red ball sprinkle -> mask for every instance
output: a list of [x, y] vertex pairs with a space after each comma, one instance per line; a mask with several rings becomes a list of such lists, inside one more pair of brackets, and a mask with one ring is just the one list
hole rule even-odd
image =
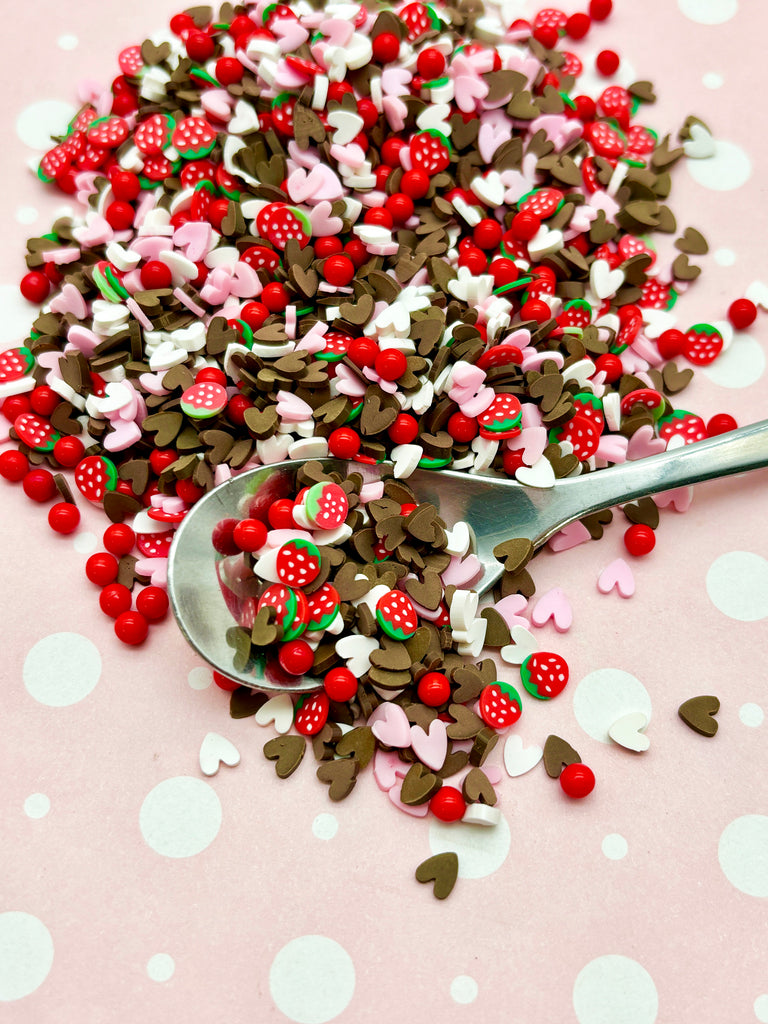
[[346, 667], [340, 666], [327, 671], [323, 681], [323, 687], [330, 701], [345, 702], [351, 700], [357, 693], [358, 681], [354, 674]]
[[738, 425], [734, 417], [726, 413], [719, 413], [710, 418], [706, 424], [707, 436], [712, 437], [737, 429]]
[[48, 516], [48, 522], [52, 530], [55, 532], [66, 535], [75, 531], [79, 524], [81, 516], [78, 507], [70, 502], [61, 501], [55, 504], [49, 509]]
[[125, 611], [118, 615], [115, 621], [114, 628], [115, 633], [119, 640], [129, 646], [137, 646], [144, 642], [148, 634], [149, 629], [147, 619], [137, 611]]
[[263, 302], [257, 301], [246, 302], [240, 313], [240, 318], [254, 331], [259, 329], [264, 323], [270, 315], [270, 311]]
[[361, 438], [353, 428], [349, 427], [339, 427], [332, 431], [328, 438], [328, 444], [329, 454], [335, 458], [346, 459], [351, 459], [360, 452], [361, 444]]
[[278, 282], [273, 282], [265, 286], [261, 295], [261, 301], [271, 313], [280, 313], [284, 312], [290, 300], [290, 296], [287, 290], [283, 284]]
[[412, 199], [416, 200], [424, 198], [428, 193], [430, 186], [430, 180], [428, 175], [421, 169], [413, 169], [405, 172], [402, 176], [400, 184], [401, 191]]
[[87, 559], [85, 567], [85, 573], [90, 582], [102, 587], [115, 581], [119, 571], [118, 559], [112, 554], [108, 552], [97, 552]]
[[378, 345], [375, 340], [371, 338], [362, 337], [353, 340], [348, 347], [347, 354], [351, 361], [359, 368], [373, 367], [380, 350]]
[[30, 394], [29, 399], [31, 410], [41, 416], [45, 417], [49, 417], [61, 401], [60, 397], [53, 389], [46, 385], [38, 385]]
[[476, 246], [483, 250], [494, 250], [499, 246], [504, 232], [502, 226], [497, 220], [490, 218], [484, 218], [473, 228], [473, 240]]
[[561, 788], [566, 795], [574, 799], [582, 799], [591, 793], [595, 785], [595, 776], [592, 770], [586, 765], [582, 763], [573, 763], [563, 768], [559, 778]]
[[268, 511], [268, 518], [270, 526], [275, 529], [280, 529], [295, 528], [296, 524], [293, 518], [293, 512], [294, 502], [289, 499], [285, 498], [273, 502]]
[[334, 254], [342, 252], [343, 248], [341, 240], [335, 236], [325, 236], [317, 239], [314, 244], [315, 255], [319, 259], [323, 259]]
[[232, 539], [240, 551], [253, 552], [260, 550], [266, 543], [268, 531], [266, 526], [262, 521], [255, 519], [243, 519], [236, 524], [232, 532]]
[[118, 557], [129, 554], [133, 549], [136, 542], [136, 536], [134, 531], [127, 523], [115, 523], [106, 528], [102, 538], [105, 549], [110, 553]]
[[597, 21], [602, 21], [608, 18], [612, 10], [613, 5], [612, 0], [590, 0], [588, 11], [592, 20]]
[[28, 498], [40, 503], [44, 503], [50, 500], [58, 493], [53, 474], [43, 468], [36, 468], [28, 471], [22, 481], [22, 487]]
[[584, 38], [587, 34], [591, 26], [591, 19], [588, 14], [581, 12], [576, 12], [567, 19], [565, 27], [566, 34], [571, 38], [577, 40]]
[[629, 554], [639, 558], [651, 552], [655, 546], [656, 541], [655, 532], [651, 527], [644, 524], [636, 523], [630, 526], [625, 532], [623, 540], [625, 547]]
[[291, 675], [302, 676], [311, 670], [314, 659], [314, 652], [306, 641], [298, 639], [281, 643], [278, 653], [278, 660], [282, 668]]
[[50, 282], [46, 275], [38, 271], [31, 271], [22, 278], [20, 285], [20, 290], [23, 297], [30, 302], [37, 304], [42, 304], [49, 294], [50, 286]]
[[380, 64], [385, 64], [393, 62], [398, 56], [400, 49], [400, 40], [396, 34], [389, 32], [382, 32], [373, 40], [372, 47], [374, 59]]
[[535, 40], [547, 49], [553, 49], [556, 45], [559, 38], [559, 34], [557, 29], [554, 25], [544, 24], [536, 27], [533, 35]]
[[436, 47], [427, 47], [418, 54], [417, 61], [417, 70], [419, 75], [427, 81], [439, 78], [444, 73], [446, 66], [445, 56]]
[[541, 222], [539, 217], [531, 212], [527, 211], [517, 213], [513, 218], [510, 226], [510, 230], [514, 238], [524, 241], [531, 240], [537, 233], [540, 227]]
[[214, 682], [221, 690], [228, 692], [233, 692], [240, 688], [240, 683], [214, 670], [212, 674]]
[[236, 84], [242, 80], [244, 73], [244, 69], [240, 61], [233, 57], [222, 57], [216, 62], [215, 69], [215, 77], [221, 85], [226, 86]]
[[120, 615], [130, 610], [132, 603], [132, 597], [131, 592], [125, 585], [117, 583], [112, 583], [105, 586], [102, 590], [99, 596], [99, 604], [102, 611], [108, 616], [115, 619]]
[[0, 475], [4, 479], [10, 482], [18, 482], [23, 480], [29, 471], [29, 462], [26, 456], [21, 452], [12, 448], [0, 454]]
[[458, 410], [450, 416], [446, 428], [451, 437], [459, 443], [467, 443], [473, 440], [477, 435], [479, 431], [479, 427], [476, 419], [472, 417], [467, 416]]
[[141, 282], [144, 289], [151, 290], [164, 289], [170, 287], [172, 280], [172, 273], [169, 267], [164, 263], [158, 260], [150, 260], [141, 267], [140, 272]]
[[736, 330], [744, 330], [750, 326], [755, 320], [757, 316], [757, 307], [751, 300], [744, 298], [740, 298], [731, 303], [728, 309], [728, 317], [733, 326]]
[[150, 622], [160, 621], [166, 616], [169, 606], [169, 600], [166, 591], [160, 587], [154, 586], [147, 586], [138, 593], [136, 600], [136, 610]]
[[619, 55], [615, 51], [606, 49], [599, 52], [596, 58], [595, 64], [598, 71], [601, 75], [608, 77], [614, 74], [618, 70], [620, 63]]
[[207, 60], [213, 55], [215, 48], [214, 40], [205, 32], [199, 31], [190, 31], [186, 39], [186, 47], [189, 57], [194, 61], [199, 62], [203, 62]]
[[175, 488], [177, 496], [189, 504], [193, 504], [201, 498], [205, 493], [205, 488], [199, 486], [194, 483], [191, 478], [187, 478], [176, 481]]
[[396, 445], [409, 444], [415, 440], [419, 432], [419, 425], [416, 418], [407, 413], [400, 413], [388, 429], [388, 435], [391, 441]]
[[686, 344], [686, 338], [684, 333], [677, 329], [673, 328], [663, 331], [657, 340], [657, 345], [660, 354], [663, 358], [668, 360], [680, 355], [684, 351]]
[[154, 473], [158, 476], [178, 459], [178, 455], [176, 451], [172, 449], [154, 449], [150, 454], [149, 459], [150, 465]]
[[351, 283], [355, 274], [355, 267], [353, 262], [349, 256], [342, 254], [336, 254], [327, 258], [323, 266], [323, 275], [328, 283], [337, 287], [344, 287]]
[[31, 411], [31, 402], [28, 394], [11, 395], [3, 401], [0, 407], [4, 416], [12, 423], [18, 416]]
[[122, 200], [115, 200], [107, 206], [104, 216], [110, 226], [119, 231], [125, 230], [131, 227], [134, 221], [135, 212], [130, 203]]
[[444, 673], [433, 671], [422, 676], [417, 685], [418, 696], [422, 703], [430, 707], [438, 707], [444, 704], [449, 700], [451, 693], [450, 681]]
[[466, 810], [466, 802], [460, 790], [454, 787], [443, 785], [432, 798], [429, 803], [430, 811], [440, 820], [444, 822], [452, 822], [461, 820]]
[[398, 349], [390, 348], [379, 352], [375, 359], [374, 366], [375, 371], [384, 381], [396, 381], [404, 374], [407, 368], [407, 359], [405, 354]]
[[110, 173], [109, 178], [113, 194], [116, 200], [132, 202], [138, 197], [141, 187], [139, 179], [137, 175], [131, 171], [114, 168]]
[[385, 208], [391, 215], [395, 224], [400, 225], [404, 224], [414, 213], [414, 204], [412, 198], [402, 192], [392, 194], [388, 197], [385, 203]]

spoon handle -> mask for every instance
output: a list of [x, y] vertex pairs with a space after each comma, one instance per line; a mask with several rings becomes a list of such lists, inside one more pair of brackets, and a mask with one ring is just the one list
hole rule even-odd
[[558, 482], [558, 488], [574, 502], [574, 510], [580, 517], [616, 504], [683, 486], [768, 466], [768, 419], [677, 449], [637, 461], [624, 463], [604, 471]]

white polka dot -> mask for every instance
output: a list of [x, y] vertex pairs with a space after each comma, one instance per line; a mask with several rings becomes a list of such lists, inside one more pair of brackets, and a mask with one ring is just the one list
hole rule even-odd
[[39, 793], [29, 794], [24, 803], [24, 810], [28, 817], [35, 819], [39, 819], [45, 817], [48, 813], [50, 809], [50, 799], [45, 794]]
[[690, 20], [702, 25], [718, 25], [730, 20], [736, 13], [738, 9], [738, 0], [677, 0], [680, 11]]
[[35, 222], [39, 215], [38, 210], [31, 206], [22, 206], [17, 209], [15, 216], [16, 221], [21, 224], [29, 225]]
[[765, 371], [766, 359], [763, 348], [759, 342], [750, 334], [742, 332], [734, 332], [731, 344], [727, 350], [721, 354], [713, 364], [704, 368], [703, 373], [717, 385], [728, 388], [741, 388], [750, 386], [758, 381]]
[[472, 977], [465, 975], [459, 975], [452, 980], [450, 987], [450, 993], [455, 1002], [465, 1005], [474, 1002], [478, 994], [478, 984]]
[[92, 533], [88, 531], [80, 531], [73, 536], [73, 546], [78, 553], [85, 554], [90, 554], [95, 550], [98, 543], [98, 538]]
[[316, 816], [312, 824], [312, 830], [315, 837], [324, 840], [330, 840], [336, 836], [338, 829], [338, 822], [335, 816], [330, 813], [322, 813]]
[[79, 41], [77, 36], [73, 34], [63, 34], [58, 38], [57, 43], [60, 49], [67, 51], [74, 50], [78, 45]]
[[759, 555], [744, 551], [731, 551], [720, 556], [711, 564], [706, 577], [706, 586], [708, 594], [714, 605], [725, 615], [738, 621], [751, 622], [768, 617], [768, 561]]
[[723, 76], [716, 72], [708, 72], [703, 75], [702, 80], [702, 84], [707, 88], [713, 90], [721, 88], [724, 82]]
[[50, 932], [38, 918], [28, 913], [13, 911], [0, 914], [0, 1001], [5, 1002], [20, 999], [35, 991], [46, 979], [53, 963], [54, 951], [53, 941]]
[[626, 839], [619, 834], [609, 834], [604, 837], [601, 846], [603, 854], [610, 860], [619, 860], [624, 858], [628, 851], [628, 845]]
[[54, 146], [50, 136], [58, 136], [64, 134], [68, 124], [78, 111], [72, 105], [58, 100], [41, 100], [26, 107], [16, 118], [16, 132], [23, 143], [36, 150], [48, 150]]
[[151, 957], [147, 963], [147, 974], [150, 979], [157, 982], [163, 982], [167, 981], [173, 976], [175, 968], [175, 963], [173, 959], [170, 955], [163, 953], [159, 953]]
[[38, 307], [26, 301], [21, 295], [18, 285], [10, 285], [2, 284], [0, 288], [0, 307], [4, 311], [0, 321], [0, 347], [6, 348], [9, 344], [20, 345], [28, 338], [33, 321], [37, 315]]
[[731, 250], [727, 248], [718, 248], [713, 254], [714, 261], [720, 266], [729, 267], [735, 264], [736, 260], [736, 254]]
[[742, 723], [749, 727], [758, 727], [763, 723], [764, 715], [763, 709], [758, 705], [754, 703], [744, 703], [739, 710], [739, 717]]
[[206, 781], [189, 776], [180, 776], [167, 779], [155, 786], [145, 798], [140, 811], [139, 820], [141, 832], [146, 843], [158, 854], [172, 858], [183, 858], [193, 856], [206, 849], [216, 837], [221, 827], [222, 810], [218, 795]]
[[433, 855], [453, 851], [459, 856], [459, 877], [473, 879], [487, 877], [499, 869], [504, 863], [509, 853], [511, 841], [510, 829], [505, 817], [503, 816], [493, 828], [479, 828], [472, 824], [431, 822], [429, 832], [429, 843]]
[[41, 704], [53, 707], [69, 706], [82, 700], [90, 694], [99, 680], [102, 666], [101, 657], [95, 645], [85, 637], [75, 633], [63, 632], [49, 635], [36, 643], [29, 652], [23, 665], [23, 677], [25, 686], [30, 695]]
[[585, 677], [578, 683], [573, 695], [573, 708], [578, 723], [587, 734], [603, 743], [611, 743], [608, 730], [623, 715], [640, 710], [650, 722], [652, 709], [650, 696], [641, 682], [631, 674], [618, 669], [608, 668], [596, 670]]
[[611, 954], [598, 957], [586, 965], [577, 976], [573, 991], [573, 1005], [579, 1024], [655, 1024], [658, 1011], [658, 993], [651, 977], [638, 961], [619, 955]]
[[753, 1007], [756, 1018], [762, 1024], [768, 1024], [768, 995], [763, 994], [757, 997], [754, 1002]]
[[269, 980], [271, 996], [279, 1011], [297, 1024], [324, 1024], [341, 1014], [350, 1003], [355, 989], [355, 968], [349, 955], [339, 943], [322, 935], [305, 935], [291, 941], [278, 952], [271, 965]]
[[763, 898], [768, 897], [768, 817], [763, 815], [745, 815], [734, 820], [722, 831], [718, 846], [718, 857], [721, 868], [729, 882], [740, 891], [748, 895]]
[[202, 690], [206, 689], [212, 684], [213, 680], [212, 669], [200, 666], [190, 670], [187, 677], [188, 685], [195, 690]]
[[712, 156], [701, 159], [688, 159], [686, 163], [689, 174], [700, 186], [716, 191], [728, 191], [737, 189], [748, 180], [752, 172], [751, 160], [745, 151], [734, 143], [722, 140], [715, 140], [715, 152]]

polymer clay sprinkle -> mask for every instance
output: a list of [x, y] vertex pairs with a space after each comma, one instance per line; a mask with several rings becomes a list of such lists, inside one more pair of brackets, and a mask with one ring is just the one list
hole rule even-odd
[[[0, 454], [0, 474], [36, 501], [51, 502], [61, 490], [49, 468], [70, 475], [80, 496], [134, 531], [130, 549], [98, 553], [98, 586], [162, 589], [173, 530], [202, 495], [231, 476], [259, 465], [332, 455], [370, 465], [391, 461], [395, 470], [376, 494], [332, 480], [302, 480], [292, 499], [275, 502], [256, 529], [224, 522], [214, 544], [221, 559], [241, 558], [261, 585], [237, 613], [249, 635], [237, 658], [280, 641], [311, 644], [314, 672], [330, 678], [328, 719], [310, 736], [326, 761], [340, 742], [333, 727], [368, 721], [379, 705], [399, 701], [420, 730], [442, 715], [450, 742], [441, 779], [487, 756], [493, 724], [472, 709], [490, 686], [506, 687], [487, 652], [496, 636], [505, 669], [536, 656], [529, 625], [568, 629], [571, 609], [562, 592], [546, 594], [525, 614], [535, 589], [524, 546], [504, 545], [505, 572], [494, 594], [506, 634], [468, 599], [476, 568], [468, 535], [419, 506], [403, 481], [416, 467], [505, 474], [533, 487], [712, 436], [736, 424], [727, 412], [705, 417], [672, 404], [694, 373], [729, 347], [728, 325], [674, 325], [674, 302], [699, 274], [687, 256], [706, 253], [707, 243], [694, 227], [679, 227], [667, 201], [670, 168], [683, 156], [706, 160], [715, 147], [706, 124], [691, 116], [674, 141], [646, 124], [653, 92], [648, 83], [610, 83], [622, 56], [603, 49], [595, 64], [604, 82], [595, 98], [578, 94], [583, 62], [570, 48], [611, 13], [610, 0], [595, 0], [571, 17], [551, 8], [507, 25], [497, 5], [400, 3], [379, 12], [348, 3], [273, 5], [261, 1], [176, 15], [167, 30], [121, 51], [113, 85], [82, 107], [38, 165], [38, 178], [71, 197], [79, 211], [28, 242], [21, 294], [41, 308], [27, 337], [0, 355], [0, 407], [15, 447]], [[568, 527], [549, 546], [556, 551], [602, 536], [610, 510]], [[125, 607], [121, 590], [118, 635], [128, 644], [142, 642], [154, 617]], [[599, 576], [600, 591], [630, 597], [635, 584], [628, 564], [616, 559]], [[656, 519], [631, 528], [627, 549], [634, 557], [651, 549], [663, 500], [649, 500]], [[743, 330], [757, 315], [751, 298], [736, 298], [726, 310], [731, 326]], [[352, 790], [354, 773], [326, 780], [334, 800]], [[360, 681], [354, 696], [337, 675], [342, 662]], [[354, 620], [356, 629], [332, 643], [323, 639]], [[294, 645], [288, 665], [302, 667], [307, 651]], [[270, 547], [262, 532], [294, 531]], [[446, 684], [420, 685], [436, 673]], [[53, 515], [60, 528], [75, 514]], [[689, 498], [668, 498], [681, 511]]]

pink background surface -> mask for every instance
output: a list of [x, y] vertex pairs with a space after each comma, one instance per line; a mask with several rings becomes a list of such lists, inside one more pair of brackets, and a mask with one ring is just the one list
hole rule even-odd
[[[281, 783], [260, 750], [274, 730], [229, 718], [227, 696], [213, 686], [194, 688], [210, 679], [171, 622], [155, 629], [143, 649], [129, 651], [117, 641], [83, 572], [89, 531], [97, 543], [106, 521], [86, 508], [79, 538], [53, 536], [44, 510], [7, 483], [0, 487], [3, 642], [0, 695], [2, 799], [0, 803], [0, 1015], [5, 1022], [239, 1022], [300, 1020], [366, 1024], [386, 1019], [599, 1024], [768, 1020], [768, 770], [767, 723], [751, 725], [764, 709], [768, 552], [765, 526], [766, 470], [737, 480], [701, 485], [687, 514], [663, 511], [656, 550], [633, 566], [638, 591], [631, 600], [597, 593], [596, 576], [622, 552], [623, 516], [618, 515], [602, 541], [555, 556], [545, 551], [532, 566], [540, 595], [559, 585], [575, 608], [572, 631], [537, 630], [540, 645], [566, 656], [572, 681], [558, 701], [527, 701], [517, 730], [527, 744], [542, 744], [551, 731], [571, 741], [598, 776], [597, 788], [585, 802], [569, 802], [541, 767], [499, 785], [504, 822], [493, 831], [455, 825], [449, 830], [396, 812], [366, 770], [348, 801], [333, 805], [315, 775], [310, 754], [292, 779]], [[574, 50], [584, 56], [610, 45], [656, 86], [659, 101], [645, 121], [660, 131], [676, 129], [689, 112], [706, 120], [716, 139], [737, 145], [751, 160], [751, 175], [739, 188], [719, 191], [695, 183], [685, 165], [677, 166], [672, 203], [680, 225], [696, 225], [711, 242], [703, 280], [678, 303], [680, 326], [719, 318], [753, 280], [768, 280], [765, 250], [766, 141], [762, 93], [756, 91], [768, 21], [764, 5], [744, 2], [724, 25], [697, 25], [672, 0], [616, 1], [614, 16]], [[35, 152], [17, 136], [16, 119], [32, 102], [55, 99], [73, 104], [81, 76], [110, 81], [121, 47], [141, 40], [175, 9], [155, 2], [58, 4], [44, 0], [15, 9], [17, 46], [9, 46], [1, 69], [4, 135], [0, 276], [4, 324], [0, 348], [24, 339], [15, 292], [26, 235], [44, 232], [60, 202], [25, 167]], [[573, 707], [582, 680], [599, 669], [629, 673], [642, 683], [651, 700], [650, 751], [638, 756], [584, 732]], [[698, 377], [678, 403], [705, 416], [729, 411], [743, 424], [768, 416], [763, 360], [768, 344], [765, 312], [747, 336], [736, 336], [728, 365], [752, 367], [745, 386], [724, 386], [724, 373]], [[46, 706], [25, 687], [25, 664], [38, 641], [58, 633], [78, 634], [102, 659], [92, 691], [67, 707]], [[140, 810], [155, 787], [179, 776], [201, 781], [178, 828], [199, 835], [220, 803], [222, 823], [204, 849], [190, 857], [165, 856], [142, 834]], [[732, 581], [761, 616], [742, 622], [721, 612], [708, 593], [707, 574], [716, 558], [739, 550], [754, 555], [751, 572]], [[347, 953], [314, 960], [326, 985], [314, 999], [299, 968], [289, 997], [280, 971], [287, 943], [312, 935], [328, 937]], [[440, 848], [455, 848], [469, 873], [442, 904], [412, 878], [417, 864]], [[687, 729], [676, 716], [680, 702], [702, 692], [720, 696], [719, 734], [708, 741]], [[241, 752], [241, 764], [204, 781], [198, 766], [199, 745], [210, 730], [228, 737]], [[16, 912], [34, 916], [47, 929], [55, 952], [46, 977], [40, 944], [23, 950], [12, 940]], [[31, 994], [12, 999], [2, 985], [36, 966], [41, 977]], [[720, 838], [730, 823], [749, 815], [754, 828], [732, 848]], [[159, 953], [173, 958], [172, 978], [154, 981], [147, 965]], [[623, 963], [604, 956], [636, 961], [639, 989], [610, 971]], [[626, 856], [611, 860], [600, 847], [614, 833], [626, 839]], [[51, 808], [39, 819], [24, 812], [30, 794], [45, 794]], [[728, 878], [762, 878], [762, 896], [743, 892]], [[338, 831], [326, 840], [322, 835], [323, 814], [334, 816]], [[728, 0], [708, 0], [699, 11], [730, 9]], [[31, 224], [16, 219], [22, 206], [39, 211]], [[722, 75], [721, 88], [704, 87], [707, 73]], [[731, 250], [733, 265], [719, 265], [716, 251]], [[603, 992], [603, 1011], [588, 1002], [597, 987]], [[79, 40], [69, 51], [56, 42], [69, 33]]]

